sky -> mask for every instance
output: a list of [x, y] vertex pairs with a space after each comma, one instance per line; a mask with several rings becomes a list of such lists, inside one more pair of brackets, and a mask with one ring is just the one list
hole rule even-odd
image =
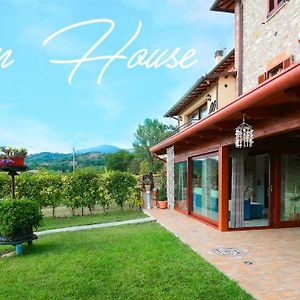
[[[226, 48], [228, 53], [233, 47], [233, 16], [230, 14], [210, 12], [209, 8], [213, 1], [201, 0], [34, 0], [0, 0], [0, 145], [5, 145], [28, 148], [30, 153], [46, 151], [57, 152], [71, 152], [73, 147], [81, 149], [103, 144], [109, 144], [124, 148], [131, 148], [137, 126], [147, 118], [156, 118], [170, 124], [170, 119], [163, 119], [164, 113], [204, 74], [214, 66], [214, 54], [217, 49]], [[76, 23], [109, 18], [116, 26], [106, 39], [93, 50], [89, 57], [114, 55], [127, 43], [137, 30], [140, 21], [142, 27], [139, 35], [122, 53], [128, 59], [116, 59], [108, 67], [102, 77], [101, 84], [97, 84], [98, 77], [107, 60], [82, 62], [69, 85], [68, 78], [75, 64], [53, 64], [50, 60], [77, 60], [84, 56], [88, 49], [108, 31], [109, 23], [94, 23], [71, 29], [60, 34], [43, 46], [43, 42], [56, 31]], [[156, 68], [147, 68], [143, 66], [128, 68], [128, 60], [137, 50], [146, 49], [149, 57], [156, 49], [173, 51], [178, 47], [182, 48], [178, 55], [178, 60], [190, 49], [196, 49], [196, 54], [190, 61], [197, 59], [197, 63], [188, 68], [167, 68], [166, 64]], [[9, 59], [15, 62], [3, 69], [3, 54], [10, 49], [12, 53]]]

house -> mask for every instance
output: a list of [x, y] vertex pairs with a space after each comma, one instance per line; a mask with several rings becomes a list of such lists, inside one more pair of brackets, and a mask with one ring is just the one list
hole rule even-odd
[[[216, 0], [210, 10], [235, 14], [235, 50], [220, 60], [214, 69], [196, 83], [164, 116], [177, 119], [180, 125], [176, 133], [150, 149], [154, 155], [167, 155], [168, 202], [170, 207], [200, 220], [222, 231], [263, 228], [274, 228], [300, 226], [300, 46], [299, 42], [300, 24], [300, 1], [268, 0]], [[217, 58], [222, 53], [217, 52]]]

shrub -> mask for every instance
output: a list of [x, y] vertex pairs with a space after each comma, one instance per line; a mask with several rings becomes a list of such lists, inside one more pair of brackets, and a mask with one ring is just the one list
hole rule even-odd
[[131, 187], [130, 189], [128, 201], [129, 207], [132, 208], [136, 207], [141, 209], [142, 207], [143, 201], [144, 201], [142, 197], [139, 185], [138, 184], [134, 187]]
[[21, 198], [30, 199], [38, 203], [40, 207], [46, 206], [44, 202], [43, 204], [43, 199], [41, 196], [41, 191], [43, 186], [43, 182], [41, 180], [41, 175], [37, 174], [24, 173], [19, 176], [17, 176], [16, 181], [16, 194], [17, 198]]
[[25, 199], [19, 199], [19, 200], [7, 198], [0, 202], [0, 233], [7, 237], [11, 237], [15, 235], [22, 235], [26, 234], [34, 228], [32, 227], [37, 228], [41, 224], [42, 218], [42, 214], [38, 204], [31, 200]]
[[9, 176], [6, 174], [1, 173], [0, 176], [0, 199], [11, 196], [10, 195], [10, 176]]

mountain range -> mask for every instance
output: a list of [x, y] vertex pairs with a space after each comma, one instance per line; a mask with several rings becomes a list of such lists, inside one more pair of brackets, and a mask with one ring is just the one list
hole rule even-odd
[[[28, 155], [25, 161], [26, 164], [30, 170], [41, 169], [60, 171], [64, 172], [68, 172], [72, 171], [73, 165], [72, 166], [73, 157], [73, 153], [62, 153], [43, 152], [39, 153]], [[108, 153], [115, 153], [121, 150], [121, 148], [111, 145], [99, 145], [91, 148], [76, 150], [75, 155], [76, 166], [80, 168], [94, 166], [92, 167], [96, 167], [103, 168], [105, 164], [104, 155]], [[126, 149], [127, 151], [132, 152], [132, 149]]]

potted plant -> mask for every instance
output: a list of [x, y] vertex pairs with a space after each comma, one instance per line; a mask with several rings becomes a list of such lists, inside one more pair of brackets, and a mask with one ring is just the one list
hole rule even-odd
[[31, 200], [25, 199], [14, 199], [8, 198], [0, 201], [0, 244], [19, 244], [25, 242], [31, 242], [32, 240], [37, 238], [33, 233], [33, 228], [37, 228], [41, 224], [42, 218], [42, 213], [37, 203]]
[[159, 204], [159, 207], [162, 209], [166, 209], [168, 205], [167, 196], [166, 180], [164, 176], [162, 176], [159, 187], [157, 195], [157, 199]]
[[297, 208], [299, 200], [300, 200], [300, 196], [295, 196], [290, 199], [291, 203], [290, 211], [289, 220], [294, 221], [298, 221], [299, 219], [299, 213], [297, 212]]
[[0, 155], [0, 166], [24, 166], [24, 160], [28, 154], [27, 149], [23, 148], [3, 147], [1, 147], [0, 150], [2, 152]]
[[150, 192], [151, 191], [152, 183], [151, 179], [150, 178], [146, 178], [144, 181], [144, 184], [146, 192]]

